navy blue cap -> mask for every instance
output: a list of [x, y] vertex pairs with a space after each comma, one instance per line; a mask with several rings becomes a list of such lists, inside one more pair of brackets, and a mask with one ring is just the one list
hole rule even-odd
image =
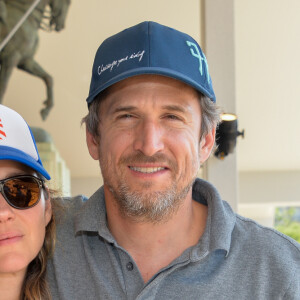
[[181, 81], [191, 86], [215, 102], [216, 100], [209, 72], [206, 58], [199, 45], [193, 38], [186, 34], [169, 27], [153, 22], [144, 22], [124, 30], [119, 33], [108, 38], [101, 44], [96, 53], [93, 66], [89, 95], [86, 102], [90, 104], [99, 93], [110, 86], [120, 81], [133, 76], [145, 74], [155, 74], [170, 77]]

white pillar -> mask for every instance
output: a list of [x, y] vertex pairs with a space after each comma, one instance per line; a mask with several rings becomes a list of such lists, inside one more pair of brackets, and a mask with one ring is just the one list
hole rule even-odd
[[62, 196], [71, 196], [71, 182], [70, 171], [67, 166], [64, 160], [60, 155], [60, 154], [52, 142], [37, 142], [37, 146], [40, 157], [42, 161], [43, 165], [48, 172], [51, 177], [51, 179], [47, 184], [50, 188], [61, 192]]
[[[234, 0], [204, 0], [204, 47], [205, 52], [209, 65], [209, 70], [211, 75], [216, 96], [217, 102], [224, 110], [224, 112], [235, 113], [236, 109], [235, 76], [235, 52], [234, 19]], [[237, 210], [238, 194], [238, 178], [236, 153], [230, 154], [222, 161], [212, 156], [204, 166], [204, 173], [207, 180], [216, 186], [220, 193], [222, 198], [230, 203], [234, 210]]]

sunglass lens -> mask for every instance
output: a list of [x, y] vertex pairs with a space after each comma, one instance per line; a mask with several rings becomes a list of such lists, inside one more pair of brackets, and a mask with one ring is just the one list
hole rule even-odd
[[6, 197], [12, 205], [18, 208], [27, 208], [32, 206], [36, 204], [40, 197], [40, 189], [37, 181], [30, 177], [16, 178], [6, 181], [3, 188], [4, 193]]

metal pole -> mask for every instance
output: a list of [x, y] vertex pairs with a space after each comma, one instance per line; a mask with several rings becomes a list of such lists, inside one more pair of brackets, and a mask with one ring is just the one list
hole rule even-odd
[[41, 1], [39, 0], [35, 0], [33, 3], [26, 12], [16, 25], [14, 27], [11, 31], [5, 38], [1, 43], [0, 46], [0, 53], [2, 50], [10, 40], [16, 32], [22, 25], [38, 4]]

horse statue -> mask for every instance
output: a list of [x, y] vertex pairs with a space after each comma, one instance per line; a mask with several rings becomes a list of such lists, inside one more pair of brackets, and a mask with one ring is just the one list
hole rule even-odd
[[[42, 119], [45, 120], [54, 104], [53, 97], [53, 78], [33, 59], [38, 46], [38, 29], [51, 30], [59, 31], [63, 29], [65, 24], [65, 20], [71, 0], [40, 0], [33, 11], [5, 46], [0, 53], [0, 103], [2, 103], [5, 91], [12, 72], [15, 67], [28, 73], [36, 76], [42, 79], [45, 83], [47, 90], [47, 99], [43, 102], [44, 106], [40, 112]], [[23, 16], [33, 3], [33, 0], [0, 0], [0, 44], [16, 24]]]

